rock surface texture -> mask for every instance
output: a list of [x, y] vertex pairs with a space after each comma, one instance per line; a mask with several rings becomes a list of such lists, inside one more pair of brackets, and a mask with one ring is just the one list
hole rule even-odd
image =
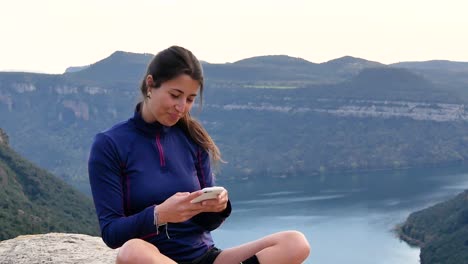
[[51, 233], [39, 235], [25, 235], [19, 236], [13, 239], [2, 241], [0, 243], [0, 264], [33, 264], [37, 263], [44, 264], [66, 264], [70, 263], [77, 264], [83, 263], [90, 264], [108, 264], [115, 263], [115, 259], [117, 254], [117, 250], [109, 249], [103, 242], [100, 237], [95, 237], [79, 234]]

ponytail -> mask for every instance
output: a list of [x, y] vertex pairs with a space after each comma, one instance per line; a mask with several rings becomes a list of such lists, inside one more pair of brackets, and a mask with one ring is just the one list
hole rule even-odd
[[185, 116], [178, 121], [177, 125], [179, 125], [190, 138], [195, 141], [195, 143], [208, 152], [210, 156], [211, 160], [215, 166], [215, 168], [219, 166], [219, 162], [224, 162], [221, 157], [221, 153], [215, 143], [211, 137], [202, 125], [189, 114], [188, 112]]

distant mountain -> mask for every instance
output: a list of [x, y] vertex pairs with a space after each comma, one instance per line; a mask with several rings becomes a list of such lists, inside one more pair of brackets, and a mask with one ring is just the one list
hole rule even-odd
[[9, 147], [7, 135], [0, 128], [0, 240], [10, 239], [19, 235], [55, 232], [69, 232], [97, 235], [98, 231], [97, 219], [91, 200], [45, 170], [39, 168], [19, 155]]
[[[255, 57], [233, 63], [219, 64], [203, 63], [206, 79], [204, 109], [201, 113], [196, 105], [192, 113], [200, 119], [218, 144], [227, 163], [222, 165], [219, 176], [240, 179], [252, 177], [293, 177], [299, 175], [314, 176], [328, 172], [385, 169], [397, 169], [419, 166], [435, 166], [464, 163], [468, 160], [468, 139], [465, 134], [468, 129], [468, 91], [453, 84], [461, 79], [447, 79], [442, 83], [435, 83], [426, 76], [410, 69], [391, 67], [349, 56], [319, 64], [297, 58], [280, 55]], [[10, 135], [10, 143], [18, 152], [84, 192], [90, 193], [86, 167], [90, 145], [96, 133], [132, 116], [134, 107], [139, 98], [139, 84], [151, 55], [117, 52], [79, 72], [54, 75], [23, 73], [0, 73], [0, 119], [4, 128]]]
[[429, 70], [452, 71], [468, 71], [468, 62], [463, 62], [444, 60], [432, 60], [428, 61], [420, 61], [406, 62], [402, 62], [391, 64], [389, 66], [404, 68], [412, 69]]
[[341, 73], [350, 77], [357, 74], [362, 70], [368, 68], [373, 68], [386, 67], [386, 65], [376, 62], [350, 56], [345, 56], [340, 58], [328, 61], [320, 64], [322, 67], [326, 67], [330, 71], [332, 71], [337, 73]]
[[207, 64], [203, 65], [207, 79], [213, 81], [232, 81], [243, 82], [254, 86], [253, 82], [260, 82], [260, 85], [268, 83], [272, 85], [277, 84], [282, 81], [296, 81], [309, 82], [313, 80], [312, 72], [315, 70], [316, 64], [299, 58], [296, 58], [283, 55], [273, 55], [269, 56], [262, 56], [244, 59], [233, 63], [217, 64]]
[[420, 74], [432, 82], [437, 84], [446, 86], [452, 89], [458, 89], [460, 94], [466, 93], [468, 84], [468, 62], [463, 62], [443, 60], [429, 60], [431, 61], [411, 62], [401, 62], [388, 65], [392, 67], [404, 68], [408, 69], [419, 74]]
[[454, 264], [468, 263], [468, 189], [452, 199], [435, 205], [426, 209], [411, 214], [402, 226], [398, 228], [401, 238], [410, 244], [421, 247], [420, 259], [422, 264], [433, 264], [437, 263]]
[[[377, 68], [365, 68], [352, 78], [345, 84], [355, 97], [367, 97], [371, 95], [375, 99], [407, 100], [422, 101], [436, 101], [441, 100], [447, 102], [459, 102], [459, 98], [447, 96], [447, 90], [435, 85], [422, 75], [418, 74], [406, 69], [383, 67]], [[424, 94], [423, 98], [420, 94]]]
[[265, 56], [260, 56], [243, 59], [232, 63], [238, 65], [250, 66], [271, 67], [271, 66], [276, 67], [280, 66], [287, 67], [295, 67], [299, 68], [304, 67], [312, 67], [317, 64], [308, 61], [301, 58], [292, 57], [285, 55], [269, 55]]
[[65, 71], [65, 73], [69, 73], [76, 72], [80, 71], [89, 67], [89, 65], [87, 66], [76, 66], [68, 67]]
[[[211, 80], [225, 80], [249, 82], [260, 82], [256, 84], [262, 88], [274, 87], [288, 87], [285, 83], [289, 82], [289, 87], [296, 88], [302, 87], [313, 84], [327, 84], [340, 82], [355, 75], [361, 70], [365, 68], [384, 66], [382, 64], [348, 56], [335, 60], [319, 64], [307, 61], [301, 58], [297, 58], [284, 55], [272, 55], [268, 56], [262, 56], [243, 59], [230, 64], [208, 64], [204, 65], [205, 71]], [[253, 85], [247, 85], [247, 87], [256, 87]]]
[[150, 60], [154, 56], [151, 54], [141, 54], [119, 51], [112, 54], [108, 57], [91, 65], [85, 69], [76, 72], [66, 73], [65, 76], [73, 80], [78, 80], [81, 82], [86, 82], [90, 84], [103, 85], [101, 84], [127, 85], [132, 83], [136, 80], [142, 78], [144, 75], [143, 69], [147, 66]]

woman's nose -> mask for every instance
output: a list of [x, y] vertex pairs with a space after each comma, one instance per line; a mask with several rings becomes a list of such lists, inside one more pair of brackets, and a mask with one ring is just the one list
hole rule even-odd
[[175, 106], [175, 108], [177, 111], [182, 113], [183, 111], [184, 113], [185, 105], [185, 101], [183, 100], [179, 100]]

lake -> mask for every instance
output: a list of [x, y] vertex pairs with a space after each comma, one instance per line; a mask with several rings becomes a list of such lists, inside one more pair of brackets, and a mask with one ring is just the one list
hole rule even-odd
[[414, 169], [405, 170], [358, 173], [327, 174], [277, 179], [254, 177], [235, 182], [219, 178], [217, 183], [228, 188], [233, 207], [233, 213], [219, 229], [212, 233], [218, 247], [225, 248], [237, 245], [277, 231], [293, 229], [303, 232], [309, 240], [311, 247], [311, 254], [305, 263], [335, 264], [340, 263], [373, 264], [419, 264], [419, 248], [414, 248], [399, 240], [392, 231], [395, 225], [403, 222], [410, 213], [448, 199], [468, 188], [468, 167], [451, 167], [449, 168]]

